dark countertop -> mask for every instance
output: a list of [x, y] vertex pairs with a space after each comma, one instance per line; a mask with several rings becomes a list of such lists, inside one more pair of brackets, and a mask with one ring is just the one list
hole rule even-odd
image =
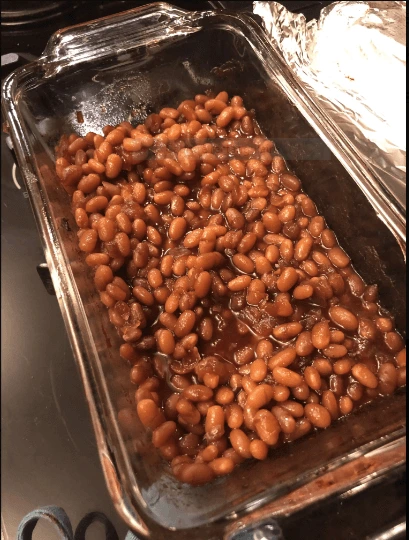
[[[18, 524], [26, 513], [43, 505], [58, 505], [65, 509], [75, 527], [86, 512], [98, 510], [103, 512], [113, 521], [121, 540], [125, 537], [126, 528], [116, 513], [107, 492], [99, 461], [87, 406], [56, 298], [47, 293], [37, 273], [36, 266], [44, 261], [37, 230], [21, 177], [16, 172], [17, 187], [12, 178], [13, 158], [2, 133], [1, 191], [2, 225], [1, 235], [2, 346], [2, 525], [5, 540], [14, 540]], [[323, 540], [362, 540], [402, 516], [405, 508], [406, 475], [401, 471], [390, 481], [338, 503], [320, 507], [307, 515], [302, 514], [282, 522], [286, 540], [308, 540], [319, 537]], [[61, 27], [138, 6], [147, 2], [113, 0], [109, 2], [72, 2], [76, 9], [48, 23], [41, 23], [23, 32], [2, 28], [2, 53], [17, 52], [40, 54], [52, 32]], [[304, 10], [309, 18], [317, 16], [320, 8], [331, 2], [282, 2], [293, 10]], [[34, 535], [35, 540], [57, 539], [50, 526], [39, 524]], [[102, 540], [102, 528], [97, 523], [88, 533], [87, 540]], [[185, 2], [174, 2], [181, 7], [209, 9], [208, 2]], [[251, 2], [224, 2], [223, 7], [246, 9]], [[13, 2], [20, 5], [40, 2]]]

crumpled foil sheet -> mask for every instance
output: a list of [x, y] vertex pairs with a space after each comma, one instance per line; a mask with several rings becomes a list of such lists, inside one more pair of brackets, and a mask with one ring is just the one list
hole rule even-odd
[[321, 11], [320, 18], [307, 23], [304, 15], [292, 13], [277, 2], [254, 1], [253, 12], [261, 17], [268, 35], [290, 68], [317, 104], [326, 111], [344, 132], [356, 149], [365, 159], [373, 174], [386, 188], [399, 206], [406, 212], [406, 2], [398, 1], [347, 1], [335, 2]]

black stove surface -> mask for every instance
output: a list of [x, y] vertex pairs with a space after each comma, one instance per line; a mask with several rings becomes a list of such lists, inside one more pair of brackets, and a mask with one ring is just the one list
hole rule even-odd
[[[1, 182], [2, 334], [2, 540], [14, 540], [19, 522], [30, 511], [43, 505], [56, 505], [64, 508], [75, 527], [86, 512], [103, 511], [114, 523], [120, 539], [125, 537], [126, 527], [116, 513], [105, 486], [87, 406], [58, 305], [54, 296], [48, 294], [39, 276], [37, 266], [45, 261], [38, 234], [23, 182], [7, 143], [7, 134], [1, 133]], [[283, 521], [282, 526], [287, 540], [307, 540], [319, 537], [323, 540], [361, 540], [372, 537], [405, 515], [405, 474], [402, 470], [387, 482], [334, 505], [333, 503]], [[40, 55], [50, 35], [60, 28], [140, 6], [148, 2], [127, 0], [95, 1], [2, 1], [1, 10], [2, 77], [20, 64]], [[211, 2], [173, 1], [175, 5], [188, 9], [227, 8], [237, 10], [251, 10], [251, 2], [215, 1]], [[321, 8], [331, 2], [281, 2], [291, 10], [304, 12], [308, 19], [317, 17]], [[50, 540], [57, 538], [51, 527], [40, 522], [33, 535], [34, 540]], [[87, 540], [99, 540], [104, 537], [101, 525], [95, 524], [88, 533]], [[3, 57], [6, 53], [8, 66], [3, 66]]]

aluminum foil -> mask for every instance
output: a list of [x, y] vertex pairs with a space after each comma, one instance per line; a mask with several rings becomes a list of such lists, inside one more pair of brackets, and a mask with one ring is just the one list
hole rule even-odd
[[255, 1], [252, 10], [262, 18], [268, 35], [286, 62], [317, 104], [329, 114], [347, 136], [357, 151], [362, 155], [377, 180], [387, 189], [394, 204], [406, 211], [406, 2], [397, 1], [393, 2], [386, 1], [360, 2], [351, 1], [335, 2], [321, 11], [320, 18], [307, 23], [304, 15], [291, 13], [278, 2]]

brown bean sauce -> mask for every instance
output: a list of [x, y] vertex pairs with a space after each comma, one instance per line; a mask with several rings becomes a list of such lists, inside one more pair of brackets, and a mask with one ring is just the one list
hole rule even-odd
[[[103, 128], [104, 136], [95, 134], [62, 136], [56, 150], [56, 173], [72, 199], [80, 247], [95, 275], [95, 284], [112, 321], [124, 341], [119, 353], [129, 365], [138, 415], [143, 425], [153, 431], [153, 442], [181, 481], [198, 485], [230, 472], [245, 459], [266, 459], [269, 448], [300, 438], [314, 429], [325, 429], [335, 420], [378, 396], [389, 394], [406, 384], [406, 351], [392, 319], [377, 303], [377, 287], [363, 282], [314, 205], [273, 145], [261, 132], [251, 111], [247, 111], [240, 96], [200, 94], [174, 108], [165, 108], [136, 127], [127, 122]], [[126, 411], [120, 411], [118, 417], [130, 419]]]

